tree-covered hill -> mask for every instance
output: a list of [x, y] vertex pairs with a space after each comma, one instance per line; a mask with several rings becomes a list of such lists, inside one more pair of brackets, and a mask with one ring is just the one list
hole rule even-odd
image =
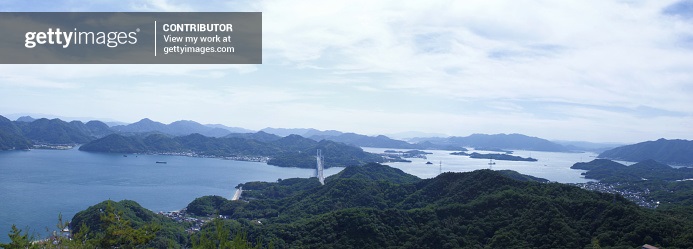
[[183, 136], [197, 133], [205, 136], [214, 137], [224, 137], [232, 132], [225, 128], [230, 128], [232, 127], [220, 128], [224, 126], [208, 126], [189, 120], [181, 120], [166, 124], [160, 123], [147, 118], [146, 118], [134, 123], [126, 125], [120, 125], [112, 127], [112, 129], [121, 133], [148, 133], [155, 132], [175, 136]]
[[629, 161], [634, 162], [638, 162], [650, 159], [660, 162], [673, 165], [684, 165], [689, 166], [693, 165], [693, 141], [677, 139], [672, 140], [662, 139], [654, 141], [648, 141], [630, 145], [623, 146], [602, 152], [598, 157], [607, 159]]
[[77, 121], [70, 123], [57, 119], [50, 119], [41, 118], [30, 123], [20, 122], [15, 122], [22, 130], [23, 135], [27, 138], [37, 143], [58, 144], [79, 144], [86, 143], [93, 140], [94, 138], [88, 131], [81, 122]]
[[128, 137], [116, 134], [112, 134], [103, 138], [95, 140], [89, 143], [83, 145], [78, 149], [83, 151], [100, 152], [127, 153], [142, 153], [146, 152], [146, 148], [142, 141], [134, 137]]
[[259, 141], [264, 142], [270, 142], [275, 141], [280, 139], [281, 137], [276, 135], [267, 133], [262, 131], [258, 131], [260, 132], [252, 133], [232, 133], [224, 137], [229, 138], [235, 137], [238, 138], [250, 139]]
[[85, 125], [91, 135], [97, 137], [95, 138], [100, 138], [113, 133], [115, 132], [106, 124], [100, 121], [94, 120], [91, 121], [88, 121]]
[[31, 148], [32, 143], [22, 135], [21, 129], [18, 128], [13, 122], [6, 118], [0, 115], [0, 151], [4, 150], [27, 149]]
[[364, 179], [374, 181], [386, 181], [399, 184], [419, 182], [421, 179], [413, 175], [405, 173], [399, 169], [375, 163], [370, 163], [362, 166], [349, 167], [332, 176], [327, 177], [326, 181], [331, 181], [339, 179]]
[[625, 165], [606, 159], [596, 159], [589, 162], [581, 162], [575, 163], [572, 167], [571, 165], [571, 169], [589, 170], [598, 169], [604, 169], [617, 170], [625, 167]]
[[499, 170], [496, 172], [498, 172], [505, 176], [516, 180], [523, 181], [532, 181], [546, 183], [550, 181], [548, 180], [543, 178], [535, 177], [534, 176], [521, 174], [515, 171], [511, 170]]
[[[683, 222], [667, 214], [641, 208], [620, 196], [593, 192], [562, 184], [513, 180], [496, 171], [482, 170], [465, 173], [445, 173], [435, 178], [400, 184], [380, 179], [399, 179], [394, 175], [384, 174], [375, 165], [347, 168], [354, 171], [333, 177], [322, 187], [313, 179], [282, 180], [276, 183], [244, 183], [244, 198], [247, 202], [226, 200], [216, 196], [215, 206], [208, 209], [241, 220], [260, 220], [262, 225], [247, 226], [250, 240], [272, 241], [281, 247], [372, 248], [584, 248], [596, 243], [604, 247], [638, 247], [646, 243], [671, 248], [688, 248], [693, 246], [693, 228], [690, 222]], [[374, 172], [375, 178], [363, 177], [363, 172]], [[400, 174], [400, 181], [407, 174]]]
[[494, 153], [484, 154], [475, 152], [471, 153], [463, 152], [454, 152], [449, 154], [454, 155], [469, 156], [470, 158], [477, 159], [491, 159], [495, 160], [516, 161], [527, 161], [532, 162], [539, 161], [536, 159], [531, 157], [525, 158], [519, 156], [515, 156], [506, 154]]
[[79, 144], [91, 141], [99, 137], [103, 137], [114, 132], [106, 125], [99, 121], [91, 121], [85, 124], [79, 121], [66, 122], [59, 119], [35, 119], [26, 118], [13, 122], [0, 115], [0, 150], [19, 149], [31, 149], [34, 143], [51, 145], [62, 144]]
[[[123, 247], [128, 248], [183, 248], [190, 243], [188, 235], [185, 230], [185, 225], [163, 216], [156, 214], [151, 211], [144, 208], [134, 201], [126, 200], [117, 202], [108, 200], [97, 204], [77, 213], [72, 219], [70, 225], [73, 234], [78, 234], [84, 230], [88, 230], [85, 240], [91, 240], [91, 244], [87, 244], [85, 248], [95, 247], [104, 248], [110, 248], [119, 244]], [[135, 240], [145, 237], [147, 232], [154, 232], [153, 236], [142, 242], [143, 245], [134, 246]], [[116, 219], [108, 220], [109, 216]]]

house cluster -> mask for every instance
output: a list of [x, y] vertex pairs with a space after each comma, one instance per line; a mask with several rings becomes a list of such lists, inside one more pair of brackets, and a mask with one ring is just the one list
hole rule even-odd
[[640, 206], [648, 208], [656, 208], [659, 204], [659, 202], [645, 197], [650, 194], [650, 190], [646, 188], [642, 191], [626, 188], [620, 184], [616, 183], [612, 184], [597, 182], [588, 182], [586, 183], [578, 183], [574, 184], [574, 185], [587, 190], [595, 191], [605, 193], [616, 194], [620, 195], [629, 200]]
[[167, 217], [172, 219], [177, 222], [181, 223], [184, 222], [188, 222], [192, 225], [187, 230], [188, 233], [192, 233], [200, 231], [200, 230], [205, 224], [209, 222], [214, 218], [229, 219], [229, 217], [225, 215], [220, 215], [217, 217], [195, 217], [187, 213], [187, 211], [185, 208], [179, 211], [169, 211], [165, 212], [163, 211], [159, 212], [159, 214]]

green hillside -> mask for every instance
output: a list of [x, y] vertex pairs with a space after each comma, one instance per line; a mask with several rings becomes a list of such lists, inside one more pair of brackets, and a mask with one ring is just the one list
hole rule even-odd
[[27, 149], [31, 148], [32, 143], [22, 135], [21, 131], [13, 122], [2, 116], [0, 116], [0, 151], [4, 150]]
[[601, 158], [634, 162], [638, 162], [650, 159], [655, 160], [662, 163], [674, 165], [680, 165], [693, 166], [693, 141], [677, 139], [670, 140], [664, 139], [660, 139], [655, 141], [648, 141], [640, 143], [618, 147], [613, 149], [602, 152], [599, 156]]

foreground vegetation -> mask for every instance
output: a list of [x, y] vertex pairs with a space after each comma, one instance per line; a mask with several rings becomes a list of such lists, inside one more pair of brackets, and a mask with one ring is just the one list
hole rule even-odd
[[[396, 169], [377, 164], [369, 164], [358, 167], [349, 167], [337, 174], [327, 178], [324, 187], [315, 179], [281, 179], [274, 183], [256, 182], [241, 184], [244, 190], [242, 201], [231, 201], [219, 196], [207, 196], [196, 199], [187, 206], [188, 213], [205, 217], [225, 217], [229, 219], [214, 219], [203, 226], [200, 231], [190, 234], [183, 232], [191, 225], [185, 222], [177, 222], [152, 213], [131, 201], [101, 203], [77, 214], [72, 221], [74, 239], [63, 243], [71, 247], [90, 246], [101, 248], [242, 248], [247, 247], [266, 248], [557, 248], [633, 248], [648, 244], [669, 248], [693, 248], [693, 220], [679, 218], [677, 209], [657, 210], [641, 208], [620, 196], [589, 191], [559, 183], [541, 183], [515, 173], [484, 170], [465, 173], [444, 173], [435, 178], [422, 180]], [[13, 230], [12, 243], [27, 240]], [[2, 245], [6, 248], [18, 248], [11, 245]]]

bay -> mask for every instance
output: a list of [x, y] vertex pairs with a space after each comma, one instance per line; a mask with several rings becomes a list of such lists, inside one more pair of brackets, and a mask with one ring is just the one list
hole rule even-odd
[[[59, 212], [63, 215], [64, 220], [69, 220], [78, 212], [102, 201], [110, 199], [116, 201], [126, 199], [135, 201], [154, 212], [163, 211], [180, 210], [196, 198], [207, 195], [217, 195], [231, 199], [238, 184], [251, 181], [275, 181], [280, 178], [311, 177], [314, 173], [314, 169], [284, 168], [268, 165], [264, 163], [236, 161], [213, 158], [200, 158], [180, 156], [154, 155], [143, 155], [83, 152], [76, 149], [68, 150], [50, 150], [8, 151], [0, 152], [0, 241], [5, 242], [9, 240], [6, 234], [10, 231], [11, 225], [15, 224], [21, 229], [29, 228], [31, 232], [42, 236], [55, 229]], [[324, 174], [328, 176], [339, 172], [342, 168], [326, 168]]]

